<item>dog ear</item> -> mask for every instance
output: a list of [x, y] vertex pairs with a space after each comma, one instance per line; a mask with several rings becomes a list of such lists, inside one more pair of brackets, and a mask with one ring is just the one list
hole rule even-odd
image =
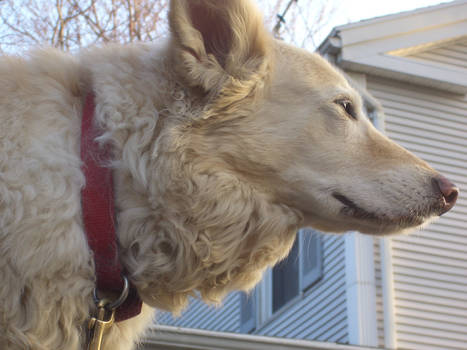
[[172, 50], [173, 58], [177, 66], [177, 70], [190, 85], [203, 87], [207, 91], [214, 89], [219, 90], [225, 81], [232, 79], [245, 81], [254, 73], [258, 72], [264, 64], [268, 47], [268, 42], [271, 38], [264, 28], [260, 12], [250, 0], [172, 0], [169, 15], [170, 27], [173, 35]]

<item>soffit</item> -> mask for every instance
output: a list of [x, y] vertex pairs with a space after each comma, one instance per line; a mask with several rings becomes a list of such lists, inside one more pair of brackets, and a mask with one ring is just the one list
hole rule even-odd
[[454, 66], [449, 66], [431, 62], [418, 60], [410, 56], [417, 51], [428, 50], [467, 38], [467, 1], [463, 0], [417, 10], [336, 27], [319, 49], [322, 54], [336, 53], [335, 62], [344, 69], [373, 74], [449, 91], [458, 94], [467, 94], [467, 70]]

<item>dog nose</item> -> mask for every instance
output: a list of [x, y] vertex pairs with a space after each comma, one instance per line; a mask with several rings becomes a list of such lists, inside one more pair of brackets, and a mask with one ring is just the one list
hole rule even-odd
[[452, 208], [455, 204], [459, 193], [459, 189], [449, 180], [443, 176], [439, 176], [434, 178], [434, 182], [444, 198], [445, 203], [441, 211], [440, 215], [444, 214]]

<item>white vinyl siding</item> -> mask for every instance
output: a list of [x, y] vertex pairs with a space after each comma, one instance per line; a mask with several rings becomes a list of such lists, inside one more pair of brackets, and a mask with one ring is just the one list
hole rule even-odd
[[458, 39], [453, 42], [448, 43], [411, 54], [404, 56], [418, 61], [437, 64], [444, 67], [451, 69], [467, 70], [467, 37]]
[[[424, 350], [437, 349], [467, 349], [467, 101], [466, 97], [369, 76], [367, 80], [367, 88], [383, 105], [386, 116], [386, 134], [391, 138], [423, 159], [450, 179], [460, 188], [460, 196], [454, 209], [424, 229], [407, 236], [396, 236], [392, 238], [392, 250], [394, 274], [396, 332], [398, 347], [402, 349]], [[464, 63], [467, 59], [467, 51], [464, 51]]]
[[189, 306], [180, 317], [173, 317], [169, 312], [161, 312], [156, 315], [156, 324], [176, 326], [190, 328], [207, 329], [205, 330], [228, 332], [240, 332], [240, 319], [241, 315], [240, 302], [241, 297], [240, 293], [236, 292], [228, 295], [220, 307], [209, 306], [198, 299], [192, 299]]

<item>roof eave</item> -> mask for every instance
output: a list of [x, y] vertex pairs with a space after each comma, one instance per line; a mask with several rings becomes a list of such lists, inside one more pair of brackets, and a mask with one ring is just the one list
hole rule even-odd
[[467, 75], [465, 70], [447, 67], [431, 62], [424, 62], [405, 57], [401, 53], [404, 49], [416, 47], [425, 47], [429, 44], [443, 44], [454, 39], [463, 37], [467, 31], [467, 1], [463, 0], [408, 12], [336, 27], [318, 48], [318, 52], [343, 69], [384, 77], [463, 95], [467, 93]]
[[421, 63], [409, 61], [399, 57], [384, 55], [374, 56], [357, 60], [347, 60], [337, 56], [336, 64], [345, 70], [353, 71], [377, 76], [408, 83], [423, 86], [456, 94], [461, 95], [467, 94], [467, 78], [466, 74]]

